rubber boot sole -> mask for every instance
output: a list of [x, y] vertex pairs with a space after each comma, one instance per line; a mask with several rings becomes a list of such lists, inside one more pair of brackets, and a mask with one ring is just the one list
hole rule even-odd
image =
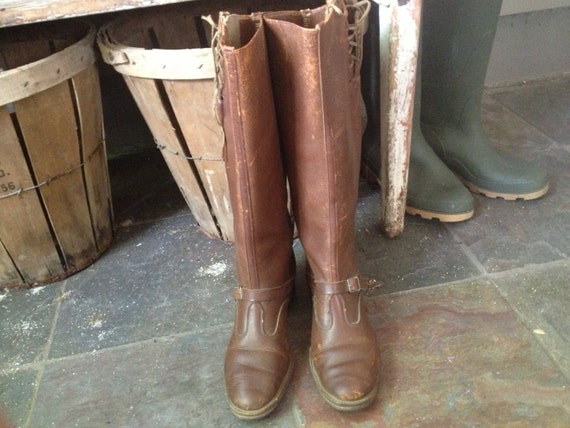
[[473, 217], [474, 213], [474, 209], [464, 213], [458, 213], [454, 214], [446, 213], [434, 212], [426, 210], [420, 208], [416, 208], [406, 205], [405, 212], [410, 215], [418, 216], [424, 219], [429, 220], [438, 220], [441, 222], [449, 223], [460, 222], [465, 221]]
[[[441, 222], [449, 222], [449, 223], [466, 221], [474, 216], [474, 210], [461, 213], [448, 213], [436, 212], [406, 205], [405, 212], [410, 215], [417, 216], [427, 220], [438, 220]], [[380, 180], [371, 168], [366, 163], [362, 162], [361, 165], [361, 176], [369, 183], [381, 186]]]
[[545, 195], [549, 190], [549, 183], [543, 188], [537, 191], [528, 193], [508, 193], [496, 192], [484, 189], [458, 176], [458, 177], [464, 184], [468, 189], [474, 193], [481, 194], [487, 197], [497, 199], [503, 199], [508, 201], [525, 200], [534, 200], [539, 198]]
[[285, 377], [275, 396], [271, 400], [268, 404], [259, 409], [251, 410], [245, 410], [235, 405], [230, 401], [228, 400], [230, 409], [236, 417], [242, 420], [251, 421], [261, 419], [269, 415], [278, 405], [285, 394], [288, 385], [291, 379], [293, 371], [293, 362], [292, 358], [289, 367]]

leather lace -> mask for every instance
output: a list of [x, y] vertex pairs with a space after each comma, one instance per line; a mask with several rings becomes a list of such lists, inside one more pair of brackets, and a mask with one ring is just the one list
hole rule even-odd
[[349, 24], [348, 25], [348, 40], [350, 49], [351, 61], [352, 59], [351, 68], [355, 74], [360, 71], [360, 65], [362, 61], [363, 53], [363, 38], [368, 26], [368, 17], [371, 7], [369, 0], [347, 0], [347, 7]]

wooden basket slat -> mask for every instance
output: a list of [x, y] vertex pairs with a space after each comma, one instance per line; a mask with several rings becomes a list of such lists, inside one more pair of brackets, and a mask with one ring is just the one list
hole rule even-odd
[[40, 192], [68, 269], [81, 265], [87, 254], [96, 254], [96, 250], [81, 169], [75, 168], [82, 163], [77, 136], [77, 125], [74, 119], [75, 115], [69, 85], [67, 81], [32, 96], [14, 103], [14, 108], [21, 126], [26, 146], [38, 184], [57, 176], [58, 178], [39, 188]]
[[204, 80], [164, 80], [163, 82], [170, 101], [177, 116], [185, 142], [194, 160], [202, 185], [210, 203], [211, 210], [219, 225], [223, 239], [233, 241], [233, 216], [230, 203], [229, 189], [223, 156], [224, 137], [221, 127], [217, 122], [213, 110], [213, 103], [215, 87], [213, 80], [202, 79]]
[[48, 40], [32, 40], [7, 44], [0, 47], [0, 51], [3, 62], [2, 69], [8, 70], [23, 66], [29, 63], [41, 60], [51, 53]]
[[110, 186], [103, 127], [102, 102], [100, 97], [94, 97], [92, 88], [99, 88], [99, 76], [95, 64], [89, 66], [83, 71], [73, 77], [72, 81], [79, 112], [79, 125], [81, 140], [83, 145], [84, 173], [87, 196], [97, 251], [100, 252], [109, 246], [113, 238], [112, 221], [112, 206]]
[[[43, 215], [41, 203], [36, 190], [24, 191], [18, 196], [9, 196], [14, 191], [10, 187], [21, 189], [30, 188], [34, 183], [29, 171], [17, 134], [14, 128], [7, 107], [0, 107], [0, 168], [4, 177], [0, 178], [0, 184], [4, 184], [6, 191], [0, 190], [0, 196], [6, 196], [0, 200], [0, 240], [16, 266], [11, 268], [5, 262], [0, 269], [0, 278], [11, 277], [3, 269], [16, 269], [26, 283], [34, 283], [41, 279], [46, 280], [62, 269], [62, 263], [53, 240], [48, 223]], [[0, 285], [5, 283], [2, 278]]]
[[[113, 26], [113, 33], [117, 40], [120, 40], [121, 45], [126, 46], [134, 46], [146, 49], [152, 49], [153, 47], [151, 41], [148, 36], [148, 26], [140, 25], [119, 25], [124, 21], [117, 21], [111, 24], [118, 24]], [[132, 22], [139, 22], [139, 18], [134, 18]]]
[[154, 80], [134, 78], [127, 75], [123, 76], [146, 122], [155, 138], [160, 138], [159, 143], [167, 147], [163, 152], [164, 158], [195, 218], [204, 231], [211, 236], [218, 236], [218, 228], [207, 203], [202, 194], [202, 190], [197, 177], [189, 166], [189, 161], [182, 156], [173, 153], [179, 153], [183, 155], [185, 151], [181, 143], [174, 127], [162, 102], [160, 93]]
[[61, 51], [66, 48], [70, 47], [70, 40], [67, 38], [51, 37], [50, 40], [50, 45], [53, 45], [54, 51], [53, 53]]
[[8, 286], [15, 286], [22, 282], [22, 280], [18, 272], [5, 248], [4, 248], [0, 239], [0, 284], [5, 284]]
[[[176, 15], [167, 17], [164, 15], [160, 16], [150, 25], [159, 42], [158, 46], [153, 44], [153, 48], [168, 49], [188, 49], [189, 46], [202, 47], [208, 46], [201, 46], [200, 40], [194, 16], [184, 13]], [[184, 33], [184, 37], [179, 36]]]

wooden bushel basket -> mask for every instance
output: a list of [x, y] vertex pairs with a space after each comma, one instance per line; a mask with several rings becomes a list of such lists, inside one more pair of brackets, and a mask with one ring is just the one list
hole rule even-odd
[[71, 25], [67, 23], [65, 27], [45, 24], [0, 30], [0, 172], [0, 288], [28, 287], [60, 280], [92, 264], [111, 243], [113, 236], [112, 210], [103, 130], [101, 97], [97, 69], [95, 65], [94, 29], [87, 25]]
[[123, 77], [157, 144], [197, 223], [207, 235], [233, 242], [233, 221], [225, 165], [222, 158], [224, 139], [222, 129], [215, 117], [213, 106], [215, 87], [215, 72], [212, 51], [209, 47], [212, 35], [192, 8], [181, 8], [169, 13], [156, 11], [113, 21], [101, 28], [98, 34], [98, 44], [105, 62], [113, 66]]

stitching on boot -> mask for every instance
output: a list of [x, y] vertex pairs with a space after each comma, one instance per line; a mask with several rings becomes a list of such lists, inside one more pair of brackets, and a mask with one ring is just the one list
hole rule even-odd
[[[333, 324], [333, 320], [331, 306], [332, 295], [327, 295], [321, 294], [319, 297], [316, 293], [313, 297], [313, 306], [314, 318], [316, 323], [321, 330], [330, 330]], [[323, 313], [321, 315], [317, 310], [318, 305], [317, 301], [319, 298], [324, 300], [321, 304], [324, 309]]]

